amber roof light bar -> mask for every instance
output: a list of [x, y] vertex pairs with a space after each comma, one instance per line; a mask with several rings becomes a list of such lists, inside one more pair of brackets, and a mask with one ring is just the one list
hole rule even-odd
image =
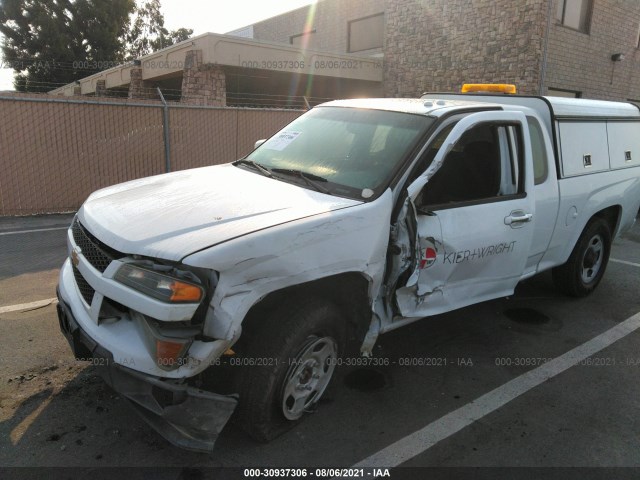
[[516, 86], [512, 84], [463, 84], [461, 91], [463, 93], [495, 93], [512, 94], [516, 94], [517, 92]]

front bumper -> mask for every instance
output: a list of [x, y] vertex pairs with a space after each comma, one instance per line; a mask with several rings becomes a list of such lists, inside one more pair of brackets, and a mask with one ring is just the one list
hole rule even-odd
[[231, 416], [237, 404], [237, 397], [216, 394], [198, 389], [176, 380], [166, 380], [132, 370], [114, 362], [113, 355], [101, 346], [84, 331], [76, 320], [70, 307], [58, 290], [57, 294], [59, 302], [57, 307], [60, 329], [67, 339], [77, 359], [92, 359], [107, 384], [128, 400], [143, 419], [171, 443], [179, 447], [194, 451], [207, 452], [212, 451], [217, 437]]

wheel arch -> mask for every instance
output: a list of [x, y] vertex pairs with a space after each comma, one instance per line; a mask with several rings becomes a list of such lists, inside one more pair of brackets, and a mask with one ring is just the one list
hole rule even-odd
[[605, 220], [609, 226], [612, 240], [615, 238], [617, 233], [620, 226], [620, 222], [622, 215], [622, 205], [612, 205], [597, 212], [590, 218], [583, 229], [595, 218], [600, 218]]
[[589, 216], [580, 229], [576, 229], [569, 244], [566, 249], [566, 254], [564, 257], [564, 261], [566, 262], [576, 246], [584, 232], [589, 226], [594, 219], [603, 219], [609, 226], [612, 242], [615, 237], [615, 232], [619, 227], [622, 211], [622, 206], [615, 204], [600, 209]]
[[605, 207], [601, 207], [584, 219], [580, 227], [572, 230], [567, 241], [562, 243], [561, 252], [557, 258], [554, 266], [558, 266], [564, 264], [569, 258], [583, 233], [594, 219], [603, 219], [609, 227], [612, 240], [615, 238], [618, 231], [620, 229], [623, 212], [622, 205], [617, 204], [611, 204]]
[[269, 313], [273, 311], [293, 298], [297, 300], [308, 298], [322, 299], [335, 303], [340, 310], [344, 313], [347, 326], [347, 338], [350, 344], [354, 342], [362, 341], [371, 321], [371, 311], [370, 288], [373, 281], [361, 272], [345, 272], [282, 288], [269, 293], [250, 308], [242, 324], [242, 334], [239, 340], [246, 340], [251, 337], [252, 327]]

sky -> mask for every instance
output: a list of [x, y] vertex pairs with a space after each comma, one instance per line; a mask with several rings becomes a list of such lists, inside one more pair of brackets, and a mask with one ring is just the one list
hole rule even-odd
[[[291, 10], [313, 3], [313, 0], [177, 0], [162, 0], [162, 9], [165, 19], [165, 26], [171, 30], [182, 27], [194, 29], [194, 36], [207, 32], [224, 33]], [[13, 90], [13, 70], [2, 68], [0, 72], [0, 90]]]

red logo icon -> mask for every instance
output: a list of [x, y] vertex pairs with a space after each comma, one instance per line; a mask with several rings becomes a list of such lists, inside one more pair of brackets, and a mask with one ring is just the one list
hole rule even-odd
[[436, 260], [437, 253], [435, 249], [431, 247], [427, 247], [424, 251], [420, 263], [420, 269], [428, 268], [434, 264]]

